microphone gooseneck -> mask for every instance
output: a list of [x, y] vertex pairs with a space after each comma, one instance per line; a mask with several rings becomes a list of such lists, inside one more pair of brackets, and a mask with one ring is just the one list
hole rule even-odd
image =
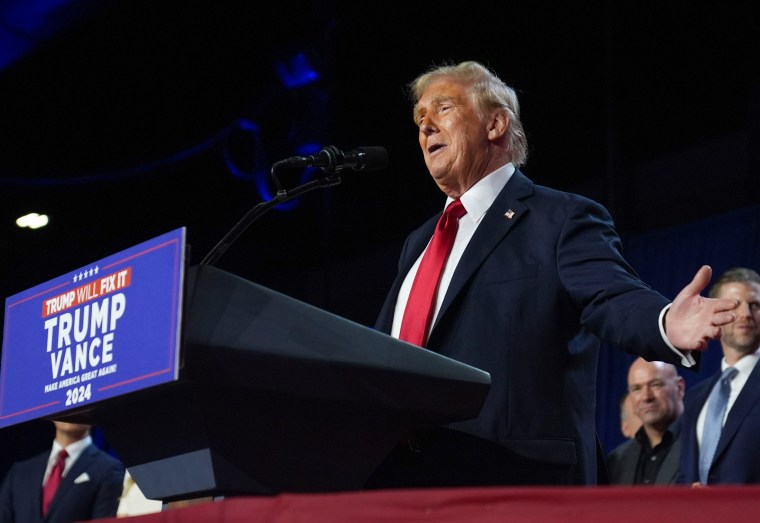
[[[272, 165], [270, 173], [278, 189], [275, 197], [268, 201], [258, 203], [245, 214], [225, 236], [221, 239], [201, 261], [199, 265], [214, 265], [236, 239], [257, 219], [267, 211], [279, 204], [318, 188], [330, 187], [341, 183], [340, 172], [347, 168], [359, 171], [373, 171], [385, 168], [388, 163], [388, 153], [384, 147], [376, 146], [360, 147], [346, 153], [334, 146], [326, 146], [317, 155], [297, 156], [276, 162]], [[275, 174], [276, 169], [283, 166], [296, 167], [314, 166], [320, 168], [327, 174], [289, 190], [283, 189]]]

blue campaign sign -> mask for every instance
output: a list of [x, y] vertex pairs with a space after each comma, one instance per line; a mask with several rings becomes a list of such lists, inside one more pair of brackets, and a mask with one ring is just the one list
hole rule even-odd
[[180, 228], [39, 285], [6, 299], [2, 357], [0, 372], [0, 428], [38, 418], [48, 417], [120, 395], [177, 380], [185, 261], [185, 228]]

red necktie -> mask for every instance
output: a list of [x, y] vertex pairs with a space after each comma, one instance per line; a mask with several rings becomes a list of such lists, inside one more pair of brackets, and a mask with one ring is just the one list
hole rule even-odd
[[43, 492], [42, 511], [43, 515], [47, 513], [50, 504], [54, 496], [56, 491], [60, 484], [65, 464], [65, 460], [68, 456], [66, 449], [61, 449], [51, 470], [51, 472], [43, 488]]
[[424, 254], [413, 283], [403, 317], [399, 338], [413, 344], [424, 347], [427, 340], [427, 334], [435, 307], [437, 291], [443, 268], [453, 245], [457, 232], [459, 219], [467, 213], [459, 198], [449, 205], [439, 220], [431, 242]]

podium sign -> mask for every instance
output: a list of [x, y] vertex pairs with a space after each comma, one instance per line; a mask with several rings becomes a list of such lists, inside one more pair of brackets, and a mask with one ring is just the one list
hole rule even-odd
[[106, 399], [177, 380], [185, 258], [185, 228], [180, 228], [10, 297], [6, 300], [0, 385], [0, 428], [38, 418], [53, 418], [59, 413], [81, 409]]

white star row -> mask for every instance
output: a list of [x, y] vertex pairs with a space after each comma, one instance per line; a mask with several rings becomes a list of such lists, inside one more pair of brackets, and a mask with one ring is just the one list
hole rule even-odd
[[90, 268], [75, 274], [74, 274], [73, 278], [73, 282], [77, 282], [90, 277], [97, 275], [99, 271], [99, 266], [94, 267]]

